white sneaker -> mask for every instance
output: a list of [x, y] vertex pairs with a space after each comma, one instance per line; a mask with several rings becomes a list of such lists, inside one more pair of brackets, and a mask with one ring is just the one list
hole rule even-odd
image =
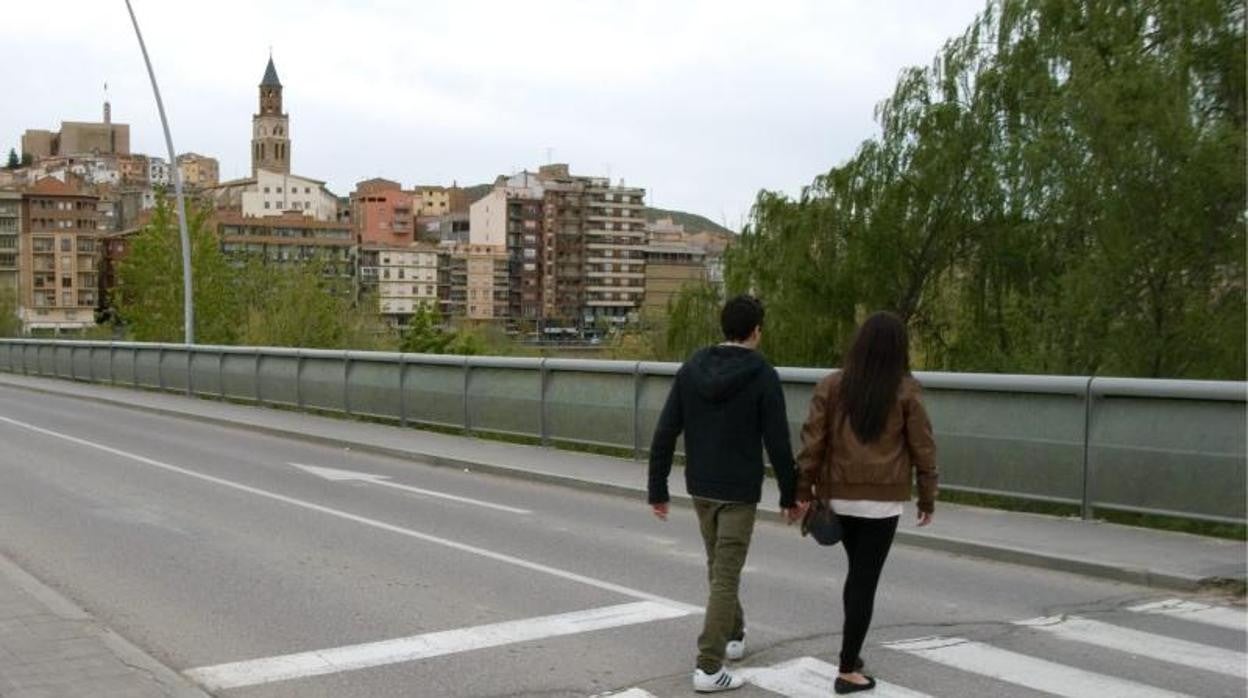
[[727, 642], [725, 650], [725, 659], [733, 661], [738, 661], [743, 658], [746, 650], [744, 638], [740, 640], [734, 640]]
[[701, 693], [717, 692], [737, 689], [743, 686], [744, 680], [740, 677], [730, 673], [721, 667], [719, 671], [713, 674], [708, 674], [700, 669], [695, 669], [693, 677], [694, 691]]

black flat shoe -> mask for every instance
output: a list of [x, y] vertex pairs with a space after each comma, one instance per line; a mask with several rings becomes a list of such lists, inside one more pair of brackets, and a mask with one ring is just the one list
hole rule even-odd
[[874, 678], [867, 676], [867, 683], [863, 684], [858, 684], [838, 677], [835, 681], [834, 686], [834, 690], [836, 694], [840, 695], [853, 693], [870, 690], [876, 687], [876, 682]]

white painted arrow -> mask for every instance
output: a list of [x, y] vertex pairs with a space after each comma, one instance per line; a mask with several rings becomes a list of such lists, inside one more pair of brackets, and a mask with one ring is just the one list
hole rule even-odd
[[522, 509], [461, 496], [390, 482], [388, 476], [357, 472], [291, 462], [287, 464], [309, 473], [333, 482], [346, 481], [359, 481], [422, 495], [450, 500], [517, 514], [532, 514], [530, 510]]

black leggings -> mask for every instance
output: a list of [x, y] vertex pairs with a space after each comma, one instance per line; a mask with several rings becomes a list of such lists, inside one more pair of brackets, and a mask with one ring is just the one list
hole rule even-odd
[[849, 564], [843, 592], [844, 620], [840, 666], [841, 673], [851, 673], [856, 670], [854, 666], [860, 654], [872, 618], [874, 599], [881, 571], [888, 554], [900, 517], [877, 519], [848, 516], [840, 516], [844, 533], [842, 541], [848, 558]]

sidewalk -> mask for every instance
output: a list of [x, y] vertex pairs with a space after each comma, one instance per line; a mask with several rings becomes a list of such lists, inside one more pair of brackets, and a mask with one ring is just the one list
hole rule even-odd
[[[173, 394], [0, 373], [0, 385], [70, 396], [341, 447], [345, 447], [438, 465], [464, 468], [637, 498], [644, 502], [645, 464], [624, 459], [508, 443], [228, 403]], [[902, 544], [1152, 586], [1192, 591], [1218, 579], [1245, 579], [1248, 550], [1242, 542], [1097, 522], [938, 503], [935, 525], [925, 529], [902, 527], [896, 538]], [[761, 510], [778, 518], [778, 498], [773, 481], [766, 482]], [[673, 472], [671, 492], [676, 503], [688, 502], [681, 475]]]
[[7, 559], [0, 557], [0, 696], [7, 698], [208, 698], [206, 694], [116, 635], [96, 624], [89, 615], [21, 570]]

